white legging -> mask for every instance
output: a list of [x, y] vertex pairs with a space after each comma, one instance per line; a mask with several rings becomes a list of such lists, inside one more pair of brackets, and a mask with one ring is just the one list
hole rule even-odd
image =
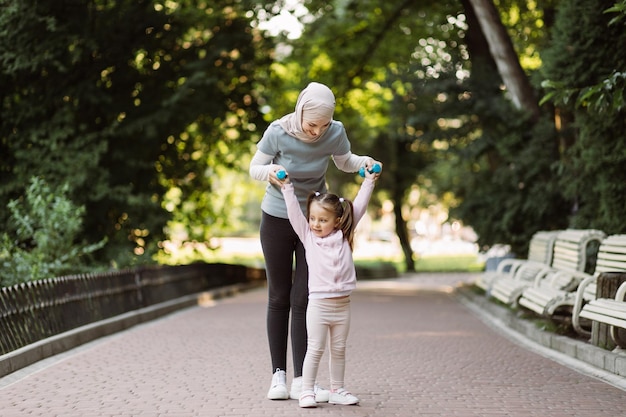
[[303, 366], [302, 390], [313, 390], [320, 362], [324, 352], [327, 339], [330, 334], [329, 346], [330, 352], [329, 365], [330, 369], [331, 389], [335, 390], [344, 387], [346, 341], [348, 336], [350, 324], [350, 297], [339, 297], [341, 298], [309, 299], [306, 316], [308, 337], [307, 350]]

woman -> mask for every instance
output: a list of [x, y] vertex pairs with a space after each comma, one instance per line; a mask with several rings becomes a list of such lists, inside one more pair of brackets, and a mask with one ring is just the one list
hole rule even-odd
[[[300, 92], [294, 111], [271, 123], [259, 142], [249, 170], [253, 178], [262, 181], [269, 181], [261, 206], [262, 214], [260, 229], [261, 244], [265, 260], [268, 285], [267, 329], [273, 374], [271, 386], [267, 396], [271, 400], [300, 399], [302, 368], [307, 346], [306, 313], [308, 298], [308, 270], [303, 246], [289, 222], [286, 207], [277, 173], [282, 170], [287, 171], [303, 213], [306, 208], [306, 200], [311, 190], [326, 192], [325, 174], [331, 157], [338, 169], [347, 172], [356, 172], [362, 167], [370, 168], [378, 162], [367, 156], [359, 156], [351, 153], [349, 140], [342, 123], [332, 119], [335, 108], [335, 98], [331, 90], [325, 85], [313, 82]], [[290, 312], [291, 316], [291, 338], [294, 370], [291, 391], [287, 390], [286, 378], [288, 337]], [[328, 401], [329, 394], [328, 390], [317, 390], [316, 400], [320, 402]], [[295, 275], [292, 269], [295, 254]]]

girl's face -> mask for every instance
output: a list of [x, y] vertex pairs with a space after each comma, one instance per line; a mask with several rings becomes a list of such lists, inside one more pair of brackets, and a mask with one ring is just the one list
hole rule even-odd
[[314, 235], [321, 237], [325, 237], [332, 233], [338, 226], [340, 219], [332, 212], [323, 207], [318, 201], [312, 201], [309, 208], [309, 226]]
[[303, 130], [306, 134], [312, 138], [318, 137], [330, 126], [331, 119], [323, 119], [311, 120], [303, 118], [302, 125]]

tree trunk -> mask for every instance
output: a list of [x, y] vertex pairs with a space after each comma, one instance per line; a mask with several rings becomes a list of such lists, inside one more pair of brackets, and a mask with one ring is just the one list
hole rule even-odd
[[505, 29], [499, 17], [498, 11], [492, 0], [469, 0], [489, 45], [489, 49], [504, 83], [511, 95], [512, 101], [517, 108], [526, 110], [531, 113], [534, 119], [538, 119], [540, 109], [532, 87], [520, 64], [512, 42]]
[[399, 239], [401, 247], [405, 260], [406, 272], [415, 272], [415, 265], [406, 222], [402, 215], [402, 209], [404, 202], [405, 189], [403, 185], [405, 182], [403, 178], [399, 178], [402, 174], [402, 170], [400, 170], [398, 165], [401, 158], [401, 153], [405, 151], [401, 141], [397, 140], [390, 140], [391, 148], [389, 166], [395, 178], [390, 188], [391, 196], [394, 206], [394, 212], [396, 233]]
[[[465, 38], [471, 63], [471, 75], [469, 81], [473, 95], [475, 95], [478, 101], [483, 100], [487, 102], [493, 99], [493, 97], [501, 95], [500, 87], [503, 81], [501, 77], [494, 74], [499, 72], [497, 66], [490, 51], [488, 42], [477, 18], [473, 8], [469, 0], [460, 0], [464, 9], [468, 28], [466, 32]], [[487, 151], [486, 156], [490, 170], [494, 172], [502, 162], [502, 157], [493, 146], [492, 147]], [[484, 131], [490, 130], [490, 126], [484, 126]]]
[[415, 272], [415, 266], [413, 258], [413, 252], [411, 247], [407, 229], [407, 224], [402, 215], [402, 196], [394, 196], [394, 210], [396, 230], [405, 259], [406, 272]]

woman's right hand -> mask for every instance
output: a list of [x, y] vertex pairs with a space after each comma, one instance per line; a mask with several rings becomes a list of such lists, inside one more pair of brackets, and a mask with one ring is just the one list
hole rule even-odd
[[280, 180], [277, 176], [278, 172], [282, 170], [283, 171], [287, 172], [286, 171], [283, 166], [278, 165], [274, 165], [270, 170], [269, 175], [269, 179], [270, 184], [275, 185], [279, 187], [281, 187], [283, 183], [288, 182], [288, 176], [287, 176], [282, 180]]

